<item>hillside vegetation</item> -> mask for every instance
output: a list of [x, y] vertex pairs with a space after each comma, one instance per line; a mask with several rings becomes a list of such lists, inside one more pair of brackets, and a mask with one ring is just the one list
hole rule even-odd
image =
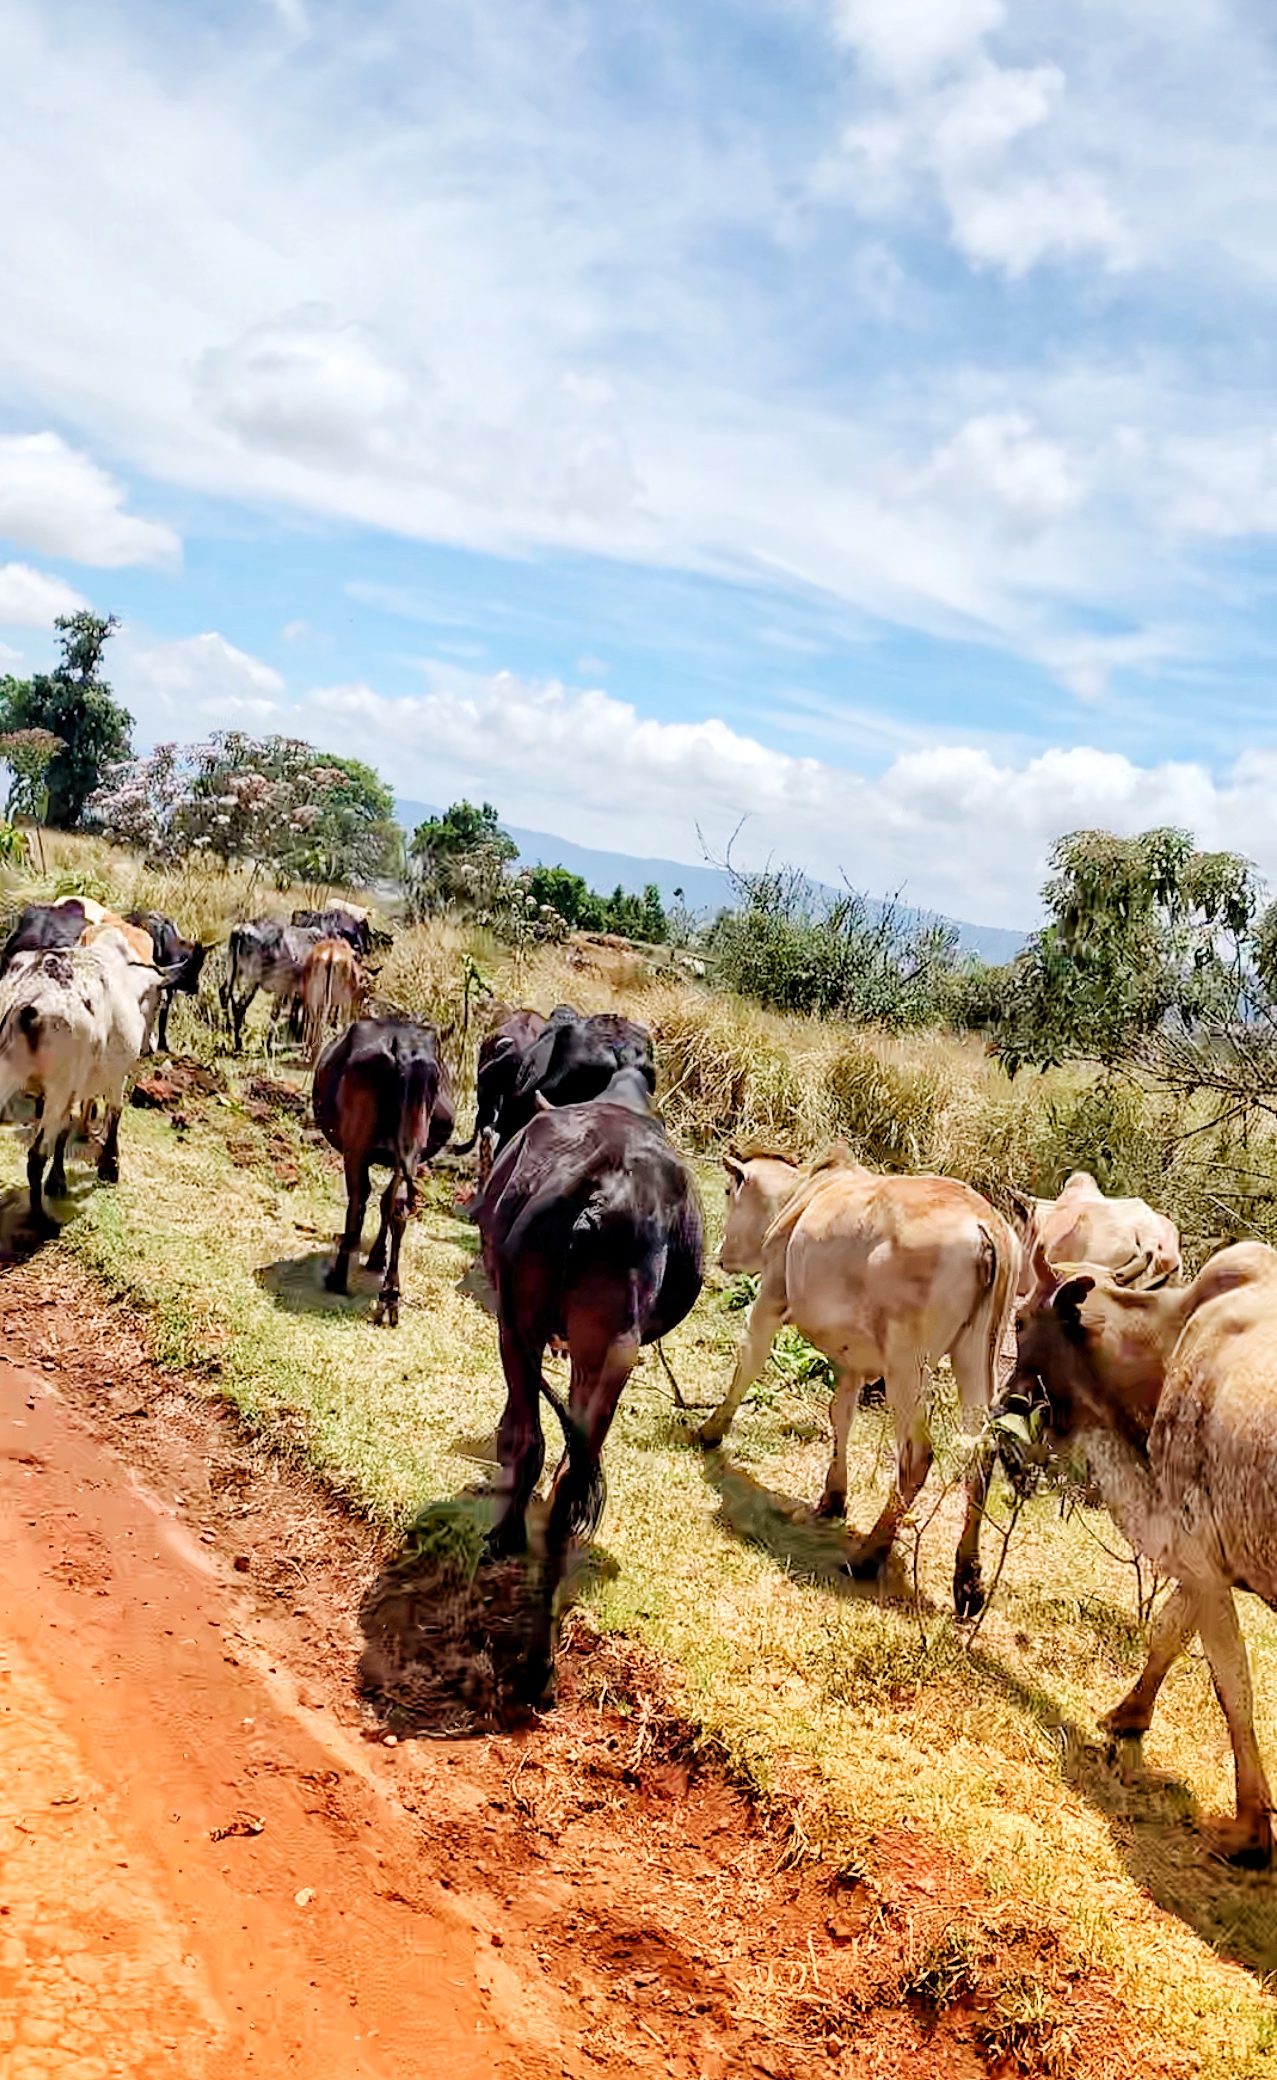
[[[1206, 1862], [1191, 1817], [1229, 1804], [1227, 1737], [1201, 1661], [1185, 1660], [1166, 1683], [1141, 1784], [1125, 1786], [1103, 1760], [1095, 1723], [1140, 1664], [1147, 1591], [1107, 1516], [1043, 1491], [1017, 1519], [993, 1608], [974, 1641], [949, 1615], [962, 1448], [946, 1375], [937, 1382], [938, 1463], [893, 1571], [881, 1587], [850, 1584], [839, 1572], [839, 1532], [804, 1520], [796, 1504], [818, 1494], [828, 1450], [823, 1391], [795, 1340], [782, 1342], [725, 1455], [701, 1453], [657, 1363], [638, 1369], [606, 1447], [610, 1503], [581, 1592], [600, 1624], [636, 1633], [680, 1669], [686, 1713], [733, 1771], [790, 1814], [790, 1854], [816, 1849], [849, 1868], [874, 1830], [897, 1825], [933, 1830], [981, 1874], [992, 1915], [1048, 1918], [1080, 1965], [1110, 1974], [1150, 2031], [1204, 2076], [1259, 2076], [1277, 2070], [1277, 2018], [1261, 1983], [1277, 1966], [1271, 1882]], [[74, 1214], [57, 1246], [149, 1313], [158, 1356], [323, 1476], [358, 1509], [408, 1536], [490, 1473], [503, 1389], [493, 1324], [473, 1294], [474, 1231], [456, 1214], [453, 1176], [442, 1165], [405, 1247], [403, 1327], [393, 1334], [371, 1326], [372, 1279], [338, 1301], [320, 1287], [344, 1206], [338, 1164], [304, 1132], [305, 1068], [282, 1051], [263, 1061], [265, 1017], [254, 1007], [245, 1064], [233, 1064], [215, 1016], [215, 973], [198, 1008], [178, 1000], [171, 1039], [225, 1074], [226, 1090], [167, 1111], [130, 1109], [121, 1139], [122, 1184], [104, 1192], [73, 1168]], [[715, 1245], [723, 1204], [718, 1156], [728, 1142], [806, 1153], [841, 1133], [871, 1162], [961, 1174], [985, 1188], [1051, 1189], [1078, 1164], [1173, 1211], [1197, 1257], [1236, 1231], [1274, 1233], [1272, 1148], [1193, 1132], [1195, 1098], [1148, 1097], [1130, 1077], [1073, 1068], [1007, 1075], [978, 1041], [941, 1033], [884, 1034], [758, 1009], [618, 945], [570, 942], [507, 951], [489, 936], [435, 920], [400, 932], [377, 981], [383, 997], [440, 1023], [467, 1117], [476, 1031], [491, 1000], [624, 1008], [654, 1029], [665, 1117], [696, 1165]], [[117, 903], [160, 907], [208, 937], [223, 937], [234, 915], [288, 910], [310, 892], [252, 887], [248, 875], [198, 866], [156, 876], [104, 843], [49, 837], [43, 893], [74, 884]], [[743, 1294], [716, 1277], [666, 1352], [685, 1398], [702, 1409], [718, 1399], [731, 1370]], [[1015, 2040], [1022, 2071], [1073, 2074], [1068, 1994], [1046, 1989]], [[870, 1410], [854, 1429], [848, 1517], [868, 1523], [888, 1479], [889, 1422]], [[1256, 1678], [1260, 1742], [1277, 1750], [1277, 1618], [1255, 1605], [1243, 1614]], [[18, 1196], [23, 1151], [12, 1133], [0, 1138], [0, 1180]], [[996, 1494], [995, 1525], [1009, 1523], [1008, 1496]]]

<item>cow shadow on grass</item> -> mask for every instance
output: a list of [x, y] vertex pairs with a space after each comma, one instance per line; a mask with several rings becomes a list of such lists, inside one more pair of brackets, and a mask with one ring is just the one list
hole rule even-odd
[[[1263, 1976], [1277, 1970], [1277, 1890], [1272, 1873], [1248, 1871], [1226, 1864], [1212, 1853], [1209, 1828], [1189, 1787], [1171, 1774], [1144, 1766], [1138, 1750], [1123, 1742], [1117, 1749], [1093, 1728], [1076, 1723], [1046, 1688], [1025, 1679], [982, 1645], [969, 1656], [972, 1675], [1048, 1733], [1061, 1752], [1061, 1780], [1087, 1802], [1106, 1824], [1115, 1852], [1132, 1880], [1157, 1906], [1186, 1925], [1219, 1956]], [[1122, 1686], [1114, 1684], [1114, 1703]]]
[[1229, 1865], [1212, 1853], [1208, 1825], [1190, 1788], [1172, 1774], [1144, 1766], [1123, 1742], [1124, 1755], [1063, 1721], [1064, 1780], [1102, 1815], [1117, 1853], [1132, 1879], [1161, 1909], [1187, 1924], [1215, 1953], [1264, 1977], [1277, 1970], [1277, 1888], [1272, 1871], [1250, 1871]]
[[87, 1201], [100, 1187], [90, 1175], [72, 1180], [68, 1194], [57, 1198], [46, 1197], [47, 1226], [39, 1228], [32, 1224], [27, 1186], [7, 1188], [0, 1192], [0, 1269], [27, 1262], [48, 1243], [57, 1239], [62, 1229], [82, 1212]]
[[[528, 1512], [528, 1554], [499, 1562], [486, 1556], [485, 1541], [493, 1520], [495, 1495], [473, 1491], [425, 1506], [409, 1529], [400, 1552], [384, 1565], [360, 1603], [359, 1620], [365, 1643], [359, 1659], [359, 1685], [389, 1730], [401, 1737], [465, 1738], [526, 1723], [530, 1712], [517, 1698], [517, 1680], [526, 1652], [544, 1562], [545, 1501], [535, 1496]], [[560, 1613], [592, 1582], [617, 1571], [615, 1560], [600, 1546], [573, 1548], [559, 1597]]]
[[809, 1502], [764, 1485], [721, 1450], [706, 1450], [702, 1459], [706, 1478], [719, 1497], [718, 1520], [732, 1535], [769, 1553], [797, 1578], [817, 1581], [839, 1595], [855, 1601], [905, 1603], [928, 1616], [936, 1609], [924, 1593], [917, 1594], [902, 1556], [894, 1548], [880, 1571], [857, 1577], [847, 1573], [848, 1533], [843, 1523], [815, 1518]]
[[[345, 1316], [365, 1313], [381, 1288], [385, 1272], [368, 1272], [361, 1263], [351, 1262], [348, 1295], [329, 1293], [322, 1283], [335, 1262], [336, 1243], [326, 1249], [313, 1251], [299, 1257], [286, 1257], [258, 1268], [254, 1274], [257, 1284], [271, 1296], [277, 1306], [288, 1313]], [[402, 1296], [405, 1307], [411, 1304], [410, 1291]]]

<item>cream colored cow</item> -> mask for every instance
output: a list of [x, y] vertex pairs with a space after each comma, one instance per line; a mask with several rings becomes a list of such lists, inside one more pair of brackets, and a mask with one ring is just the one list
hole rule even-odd
[[1012, 1391], [1032, 1402], [1045, 1390], [1053, 1439], [1082, 1447], [1107, 1507], [1132, 1544], [1178, 1585], [1156, 1618], [1145, 1668], [1131, 1692], [1100, 1721], [1112, 1735], [1137, 1740], [1148, 1728], [1159, 1689], [1177, 1657], [1200, 1635], [1234, 1749], [1237, 1817], [1217, 1832], [1217, 1847], [1239, 1862], [1266, 1864], [1271, 1858], [1273, 1800], [1256, 1739], [1248, 1657], [1233, 1601], [1234, 1588], [1247, 1588], [1277, 1610], [1277, 1251], [1254, 1242], [1233, 1245], [1212, 1257], [1191, 1285], [1146, 1292], [1120, 1287], [1089, 1270], [1073, 1272], [1061, 1283], [1039, 1252], [1035, 1295], [1018, 1316], [1018, 1363]]
[[1178, 1278], [1181, 1270], [1180, 1236], [1174, 1223], [1138, 1198], [1106, 1198], [1091, 1174], [1079, 1170], [1070, 1176], [1055, 1201], [1034, 1200], [1034, 1233], [1027, 1238], [1019, 1297], [1026, 1298], [1033, 1289], [1033, 1259], [1039, 1242], [1051, 1266], [1083, 1263], [1103, 1268], [1118, 1286], [1149, 1291]]
[[[897, 1474], [890, 1498], [873, 1528], [847, 1557], [854, 1570], [877, 1568], [889, 1550], [901, 1520], [925, 1480], [933, 1455], [927, 1417], [928, 1367], [948, 1354], [968, 1417], [991, 1406], [996, 1361], [1012, 1312], [1020, 1270], [1020, 1243], [1009, 1223], [969, 1186], [945, 1177], [882, 1175], [853, 1163], [841, 1145], [806, 1174], [778, 1157], [727, 1158], [730, 1207], [720, 1262], [725, 1270], [761, 1272], [761, 1282], [729, 1392], [699, 1433], [707, 1446], [721, 1443], [744, 1397], [761, 1373], [778, 1329], [788, 1321], [830, 1358], [839, 1378], [831, 1409], [835, 1445], [819, 1513], [840, 1516], [845, 1506], [847, 1436], [864, 1384], [882, 1376], [897, 1435]], [[955, 1603], [964, 1616], [982, 1607], [977, 1537], [988, 1470], [975, 1461], [955, 1575]]]

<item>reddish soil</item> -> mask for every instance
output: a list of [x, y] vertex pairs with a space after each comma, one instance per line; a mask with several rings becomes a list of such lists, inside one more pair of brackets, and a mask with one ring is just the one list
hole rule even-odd
[[636, 1646], [571, 1624], [558, 1709], [522, 1731], [458, 1740], [395, 1737], [358, 1686], [359, 1608], [392, 1556], [373, 1532], [246, 1434], [231, 1414], [150, 1367], [139, 1320], [102, 1302], [70, 1261], [52, 1251], [0, 1278], [0, 1731], [0, 2080], [333, 2075], [334, 2080], [445, 2068], [450, 2075], [617, 2076], [636, 2068], [690, 2080], [812, 2074], [961, 2080], [993, 2071], [1178, 2074], [1184, 2062], [1139, 2039], [1112, 1987], [1080, 1977], [1049, 1917], [989, 1903], [975, 1879], [939, 1845], [907, 1830], [867, 1843], [857, 1866], [837, 1871], [803, 1853], [802, 1804], [761, 1812], [697, 1753], [662, 1666]]

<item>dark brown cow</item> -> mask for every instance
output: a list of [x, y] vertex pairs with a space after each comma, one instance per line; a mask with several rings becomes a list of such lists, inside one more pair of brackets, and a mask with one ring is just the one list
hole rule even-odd
[[[553, 1670], [553, 1601], [571, 1537], [590, 1535], [601, 1513], [605, 1494], [599, 1458], [614, 1412], [640, 1348], [668, 1333], [690, 1311], [702, 1286], [703, 1221], [690, 1173], [650, 1111], [645, 1078], [628, 1069], [611, 1089], [594, 1100], [538, 1113], [500, 1154], [475, 1208], [487, 1271], [497, 1296], [501, 1355], [508, 1393], [497, 1442], [505, 1489], [489, 1545], [496, 1556], [522, 1551], [526, 1542], [525, 1513], [545, 1459], [539, 1400], [544, 1394], [563, 1427], [565, 1449], [553, 1484], [540, 1595], [534, 1610], [520, 1688], [527, 1702], [538, 1703], [551, 1685]], [[546, 1384], [542, 1368], [547, 1344], [566, 1341], [572, 1365], [567, 1404]]]
[[370, 1185], [370, 1165], [389, 1167], [392, 1175], [381, 1202], [381, 1225], [367, 1264], [372, 1270], [386, 1269], [374, 1319], [398, 1326], [400, 1297], [399, 1261], [406, 1220], [415, 1208], [417, 1171], [446, 1145], [456, 1119], [451, 1087], [434, 1028], [400, 1017], [359, 1019], [327, 1046], [315, 1067], [313, 1098], [316, 1121], [327, 1140], [343, 1155], [348, 1201], [347, 1218], [336, 1261], [324, 1281], [328, 1291], [346, 1293], [350, 1260], [359, 1250]]
[[548, 1019], [534, 1009], [503, 1010], [499, 1021], [480, 1041], [476, 1079], [476, 1113], [474, 1130], [469, 1140], [455, 1146], [455, 1154], [464, 1155], [479, 1147], [479, 1175], [481, 1184], [489, 1172], [498, 1137], [498, 1125], [504, 1108], [510, 1103], [522, 1062], [550, 1023], [578, 1017], [571, 1007], [559, 1006]]

